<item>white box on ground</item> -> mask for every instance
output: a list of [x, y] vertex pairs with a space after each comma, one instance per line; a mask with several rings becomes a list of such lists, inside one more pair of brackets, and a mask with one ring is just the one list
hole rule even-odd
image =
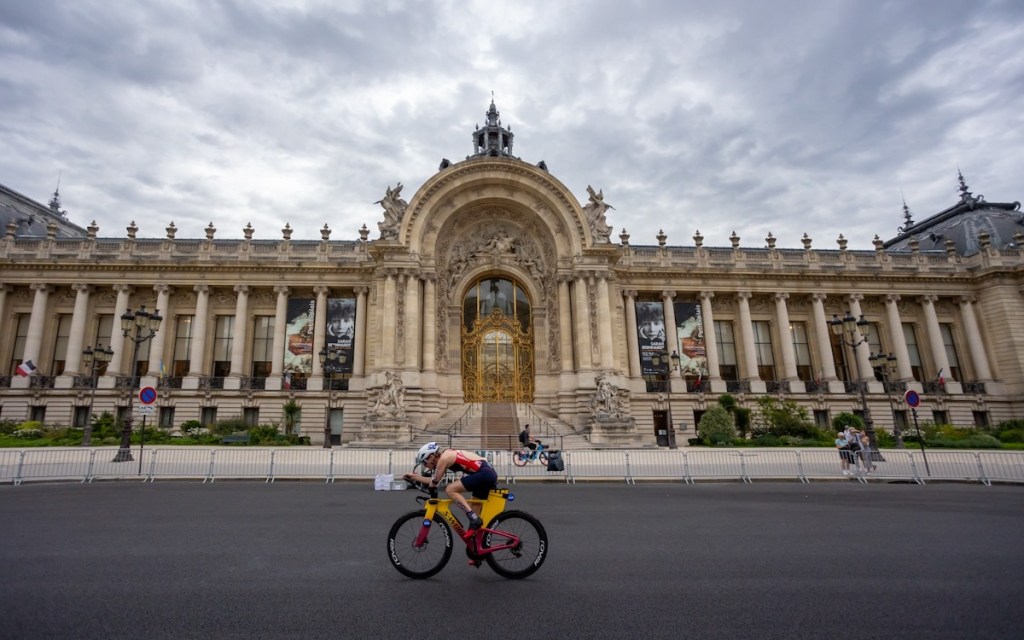
[[378, 474], [375, 476], [374, 487], [375, 490], [385, 490], [383, 491], [391, 490], [394, 482], [394, 474]]

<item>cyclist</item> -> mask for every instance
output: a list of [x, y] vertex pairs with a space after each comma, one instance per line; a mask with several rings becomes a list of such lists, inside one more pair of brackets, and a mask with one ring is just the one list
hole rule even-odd
[[462, 493], [468, 491], [477, 499], [486, 500], [489, 495], [489, 491], [497, 487], [497, 474], [485, 458], [469, 451], [454, 449], [443, 449], [434, 441], [420, 447], [416, 457], [416, 463], [433, 472], [431, 477], [414, 473], [403, 474], [405, 479], [429, 484], [430, 488], [436, 488], [448, 470], [464, 473], [461, 478], [448, 484], [445, 493], [467, 513], [470, 529], [476, 529], [484, 525], [481, 518]]
[[537, 443], [541, 442], [530, 434], [530, 425], [526, 424], [519, 435], [519, 440], [526, 450], [527, 448], [526, 454], [528, 455], [537, 448]]

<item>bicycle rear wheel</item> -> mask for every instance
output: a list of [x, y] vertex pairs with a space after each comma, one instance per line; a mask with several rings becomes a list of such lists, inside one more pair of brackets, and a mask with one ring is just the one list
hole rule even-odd
[[520, 579], [530, 575], [540, 568], [547, 556], [548, 544], [546, 533], [540, 522], [530, 514], [520, 511], [506, 511], [496, 516], [486, 527], [496, 531], [484, 533], [484, 547], [499, 546], [505, 544], [510, 540], [502, 532], [512, 534], [520, 539], [515, 547], [484, 554], [484, 558], [494, 571], [505, 578]]
[[521, 452], [517, 451], [512, 453], [512, 461], [516, 466], [521, 467], [525, 466], [529, 460], [529, 456], [523, 455]]
[[414, 544], [422, 529], [425, 516], [425, 511], [414, 511], [401, 516], [393, 525], [388, 535], [388, 558], [397, 570], [408, 577], [420, 579], [435, 575], [445, 566], [452, 554], [452, 534], [448, 525], [439, 514], [435, 515], [423, 545], [417, 549]]

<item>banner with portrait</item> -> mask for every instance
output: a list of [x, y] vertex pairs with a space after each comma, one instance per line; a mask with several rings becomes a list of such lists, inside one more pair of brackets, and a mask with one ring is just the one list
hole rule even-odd
[[635, 306], [637, 321], [638, 344], [642, 375], [647, 376], [664, 376], [666, 369], [664, 354], [666, 349], [666, 338], [664, 309], [661, 301], [636, 301]]
[[313, 345], [313, 334], [315, 318], [315, 299], [309, 298], [289, 298], [287, 306], [285, 349], [283, 367], [286, 374], [299, 374], [303, 377], [310, 375], [312, 371]]
[[679, 364], [682, 376], [700, 377], [707, 372], [707, 363], [702, 312], [700, 304], [696, 302], [674, 302], [674, 310], [677, 327], [675, 333], [676, 339], [673, 347], [680, 357]]
[[334, 373], [352, 374], [354, 357], [353, 351], [356, 308], [356, 298], [330, 298], [327, 302], [327, 324], [325, 334], [325, 341], [329, 349], [338, 355], [337, 359], [333, 361]]

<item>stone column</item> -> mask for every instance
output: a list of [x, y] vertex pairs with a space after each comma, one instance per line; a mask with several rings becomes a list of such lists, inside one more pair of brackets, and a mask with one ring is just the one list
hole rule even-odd
[[622, 292], [625, 296], [626, 314], [626, 318], [627, 322], [626, 331], [628, 354], [629, 374], [631, 378], [640, 378], [642, 374], [637, 333], [637, 319], [635, 305], [637, 294], [637, 290], [627, 290]]
[[188, 377], [196, 378], [205, 375], [205, 346], [208, 329], [209, 317], [209, 302], [210, 286], [206, 284], [194, 285], [193, 290], [196, 294], [196, 303], [195, 316], [193, 324], [189, 358], [190, 359]]
[[793, 339], [790, 329], [790, 323], [787, 302], [790, 293], [776, 292], [775, 299], [776, 323], [778, 327], [779, 344], [782, 357], [784, 380], [791, 381], [798, 380]]
[[834, 358], [832, 348], [830, 328], [824, 310], [824, 301], [828, 296], [824, 293], [815, 293], [811, 295], [813, 323], [820, 361], [820, 373], [823, 382], [832, 382], [837, 380]]
[[249, 285], [235, 285], [233, 289], [236, 294], [236, 306], [232, 334], [232, 341], [230, 371], [229, 375], [235, 378], [244, 377], [244, 359], [246, 343], [246, 337], [248, 322], [248, 298], [250, 291]]
[[424, 299], [422, 316], [423, 322], [422, 367], [424, 371], [434, 371], [436, 367], [435, 356], [437, 306], [436, 289], [436, 275], [428, 274], [424, 280]]
[[112, 289], [117, 293], [116, 298], [111, 339], [111, 348], [114, 352], [105, 374], [112, 377], [122, 375], [125, 356], [125, 338], [120, 324], [121, 318], [128, 310], [130, 296], [133, 291], [133, 287], [126, 284], [115, 284]]
[[93, 288], [89, 284], [77, 283], [72, 285], [71, 289], [75, 291], [76, 295], [67, 347], [66, 362], [64, 374], [70, 376], [82, 374], [81, 365], [82, 355], [88, 312], [89, 298]]
[[913, 380], [912, 368], [901, 319], [898, 308], [898, 303], [901, 298], [899, 294], [887, 294], [885, 302], [890, 342], [892, 346], [892, 353], [896, 357], [897, 379], [902, 381]]
[[559, 302], [559, 323], [561, 359], [561, 365], [562, 373], [574, 371], [573, 325], [572, 320], [572, 307], [570, 289], [571, 276], [559, 275], [558, 280]]
[[40, 373], [51, 376], [52, 372], [43, 370], [40, 361], [43, 332], [46, 325], [46, 319], [49, 294], [55, 290], [53, 286], [42, 283], [31, 283], [28, 288], [35, 292], [23, 355], [23, 362], [31, 361], [41, 369]]
[[271, 374], [266, 383], [268, 390], [280, 390], [283, 384], [284, 364], [284, 351], [286, 347], [287, 313], [287, 307], [290, 288], [285, 285], [276, 285], [273, 290], [277, 295], [276, 300], [274, 329], [273, 333]]
[[170, 304], [170, 296], [173, 292], [173, 288], [166, 284], [159, 284], [154, 286], [157, 296], [156, 309], [163, 319], [151, 342], [149, 354], [147, 376], [156, 377], [161, 376], [160, 366], [163, 360], [167, 336], [173, 325]]
[[974, 307], [975, 298], [965, 295], [960, 298], [961, 315], [971, 357], [974, 367], [975, 379], [980, 382], [992, 382], [991, 370], [975, 314]]
[[951, 379], [949, 364], [938, 321], [934, 306], [934, 304], [938, 299], [938, 295], [924, 295], [920, 300], [924, 315], [926, 328], [933, 360], [935, 364], [937, 376], [941, 371], [944, 378]]
[[600, 273], [597, 282], [597, 307], [599, 311], [598, 323], [599, 339], [601, 354], [601, 368], [605, 370], [611, 370], [615, 368], [611, 317], [613, 317], [613, 310], [610, 301], [608, 278], [608, 273]]
[[395, 320], [396, 302], [396, 285], [395, 280], [396, 274], [393, 269], [384, 270], [383, 296], [381, 302], [381, 361], [378, 366], [383, 369], [393, 367], [395, 359], [396, 324]]
[[717, 338], [715, 333], [712, 300], [714, 296], [714, 291], [700, 291], [700, 299], [707, 367], [707, 374], [710, 381], [721, 381], [717, 348]]
[[759, 373], [757, 365], [756, 349], [753, 332], [752, 321], [748, 302], [752, 295], [751, 291], [739, 291], [737, 295], [739, 314], [739, 325], [741, 336], [741, 342], [743, 346], [743, 361], [745, 365], [746, 380], [753, 381], [760, 381]]
[[674, 308], [673, 300], [676, 295], [676, 291], [666, 290], [661, 292], [666, 328], [665, 347], [668, 353], [678, 352], [680, 348], [678, 336], [678, 332]]
[[[870, 361], [870, 345], [866, 340], [862, 340], [857, 346], [855, 350], [855, 354], [857, 362], [857, 373], [860, 380], [875, 381], [875, 376]], [[851, 314], [859, 320], [863, 314], [861, 309], [860, 302], [863, 298], [863, 294], [857, 293], [847, 295]]]
[[574, 282], [574, 288], [576, 304], [576, 351], [580, 370], [588, 370], [592, 368], [592, 343], [590, 325], [590, 318], [589, 299], [585, 274], [578, 274]]
[[12, 290], [10, 286], [5, 284], [0, 284], [0, 323], [6, 325], [8, 321], [7, 315], [7, 299], [8, 295]]
[[319, 354], [326, 344], [327, 299], [330, 291], [328, 287], [321, 285], [313, 287], [313, 291], [316, 297], [313, 342], [312, 353], [312, 378], [322, 378], [323, 370]]
[[367, 310], [367, 296], [369, 289], [366, 285], [353, 288], [357, 296], [356, 307], [356, 324], [354, 344], [353, 365], [353, 377], [359, 377], [365, 375], [366, 318]]
[[420, 319], [421, 315], [420, 304], [420, 279], [418, 274], [410, 273], [407, 277], [406, 293], [404, 309], [404, 323], [405, 327], [404, 336], [404, 345], [405, 349], [404, 362], [405, 369], [419, 370], [419, 355], [421, 350], [420, 335]]

